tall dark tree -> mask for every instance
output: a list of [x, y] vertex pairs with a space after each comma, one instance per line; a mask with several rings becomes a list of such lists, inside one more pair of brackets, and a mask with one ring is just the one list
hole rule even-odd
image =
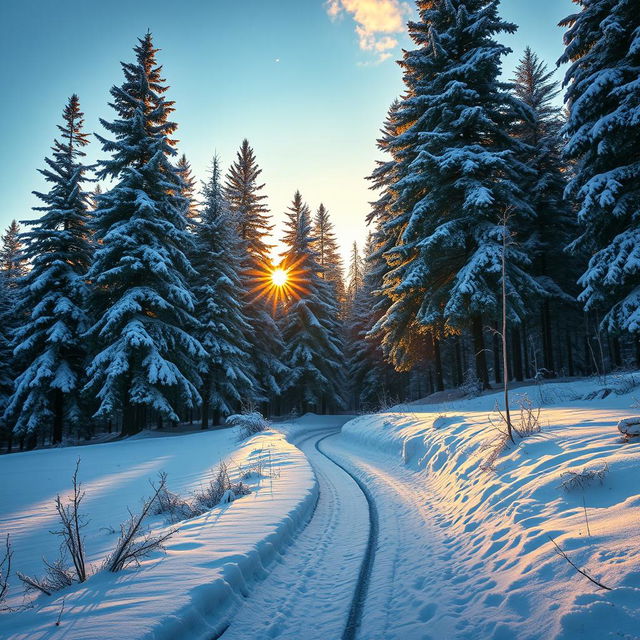
[[95, 352], [88, 371], [89, 377], [88, 389], [96, 393], [100, 403], [96, 416], [108, 418], [121, 413], [124, 433], [139, 431], [150, 416], [178, 420], [178, 406], [191, 407], [200, 404], [198, 362], [207, 355], [201, 344], [187, 331], [193, 324], [194, 299], [187, 282], [195, 273], [186, 256], [191, 241], [186, 229], [187, 203], [182, 195], [183, 183], [180, 172], [170, 160], [176, 154], [173, 134], [178, 126], [169, 120], [173, 103], [165, 99], [166, 86], [157, 62], [151, 34], [147, 33], [135, 48], [136, 62], [122, 64], [125, 82], [111, 89], [116, 120], [101, 122], [114, 139], [97, 136], [111, 157], [100, 162], [98, 178], [116, 180], [114, 187], [97, 197], [98, 204], [93, 225], [98, 246], [88, 277], [92, 286], [91, 306], [96, 321], [87, 334], [93, 340]]
[[364, 275], [364, 264], [356, 242], [354, 240], [352, 247], [349, 263], [349, 267], [347, 277], [347, 295], [349, 308], [351, 307], [358, 294], [363, 287]]
[[183, 184], [182, 195], [187, 202], [187, 208], [186, 215], [191, 227], [199, 219], [198, 203], [195, 195], [196, 189], [196, 180], [193, 175], [191, 166], [185, 154], [182, 154], [176, 163], [176, 167], [182, 179]]
[[303, 202], [301, 194], [297, 191], [287, 212], [287, 221], [283, 241], [287, 248], [282, 264], [284, 269], [291, 269], [296, 283], [282, 313], [282, 323], [285, 348], [285, 361], [289, 369], [285, 387], [293, 405], [305, 412], [319, 409], [324, 413], [330, 408], [341, 408], [344, 384], [343, 375], [343, 356], [339, 330], [337, 302], [330, 283], [319, 276], [321, 271], [313, 246], [311, 215], [308, 206]]
[[[406, 52], [401, 63], [406, 90], [394, 114], [394, 125], [398, 133], [390, 143], [396, 157], [395, 178], [390, 206], [396, 220], [386, 226], [395, 226], [398, 234], [395, 246], [386, 252], [389, 267], [383, 287], [392, 304], [379, 325], [384, 334], [385, 350], [398, 363], [416, 352], [415, 336], [433, 346], [438, 360], [439, 338], [469, 326], [473, 332], [477, 374], [488, 387], [488, 371], [482, 327], [497, 315], [500, 306], [501, 246], [504, 213], [510, 211], [513, 229], [521, 228], [534, 214], [519, 186], [521, 176], [529, 170], [516, 156], [520, 144], [509, 134], [520, 104], [509, 92], [510, 86], [499, 81], [502, 57], [510, 51], [494, 39], [497, 34], [514, 32], [516, 27], [498, 17], [498, 0], [418, 0], [418, 20], [409, 23], [409, 34], [418, 48]], [[546, 293], [529, 272], [530, 261], [528, 246], [512, 244], [509, 248], [508, 290], [512, 323], [518, 323], [527, 311], [525, 299]]]
[[585, 251], [590, 257], [588, 268], [579, 280], [583, 289], [580, 298], [586, 309], [602, 312], [602, 327], [609, 332], [632, 334], [637, 342], [640, 331], [640, 175], [640, 86], [638, 79], [640, 64], [640, 11], [636, 0], [574, 0], [581, 10], [567, 18], [560, 24], [567, 27], [565, 38], [566, 50], [560, 61], [570, 63], [565, 80], [569, 117], [564, 131], [568, 139], [565, 149], [566, 157], [576, 163], [566, 194], [579, 202], [580, 234], [571, 249]]
[[194, 292], [196, 296], [196, 315], [198, 323], [198, 336], [207, 353], [204, 363], [203, 382], [201, 389], [202, 403], [202, 428], [207, 428], [211, 411], [215, 422], [222, 416], [237, 410], [242, 400], [251, 400], [256, 394], [257, 383], [252, 375], [251, 346], [247, 339], [252, 330], [243, 312], [241, 298], [241, 243], [227, 203], [222, 192], [219, 159], [215, 156], [212, 163], [210, 178], [204, 186], [202, 196], [201, 222], [196, 229], [196, 247], [193, 264], [198, 273], [195, 281]]
[[273, 227], [270, 221], [269, 210], [265, 203], [266, 196], [262, 192], [264, 185], [260, 181], [261, 170], [258, 165], [253, 150], [245, 138], [227, 176], [224, 193], [237, 227], [241, 243], [242, 286], [244, 290], [244, 312], [251, 327], [251, 357], [255, 367], [255, 376], [259, 384], [266, 411], [270, 408], [266, 405], [281, 395], [281, 382], [286, 372], [286, 368], [281, 359], [283, 346], [279, 328], [273, 317], [266, 297], [259, 295], [259, 286], [265, 276], [272, 268], [270, 252], [272, 248], [266, 240]]
[[86, 353], [82, 336], [87, 327], [84, 276], [91, 260], [91, 247], [87, 228], [89, 197], [84, 189], [87, 167], [83, 162], [84, 148], [88, 143], [87, 136], [83, 131], [83, 118], [78, 97], [74, 93], [63, 110], [63, 124], [59, 125], [60, 137], [54, 141], [51, 158], [45, 158], [47, 167], [40, 171], [52, 188], [46, 193], [34, 192], [44, 204], [33, 209], [41, 214], [38, 219], [24, 222], [31, 228], [23, 236], [25, 243], [24, 257], [31, 263], [31, 268], [22, 280], [18, 298], [17, 313], [26, 319], [16, 332], [14, 353], [21, 370], [16, 380], [14, 392], [5, 412], [15, 420], [15, 430], [25, 433], [52, 428], [52, 443], [60, 443], [66, 428], [80, 424], [84, 414], [79, 400], [86, 363]]
[[12, 337], [8, 328], [13, 311], [11, 294], [6, 284], [4, 274], [0, 270], [0, 447], [6, 443], [7, 447], [11, 447], [11, 433], [10, 422], [4, 418], [4, 414], [8, 401], [13, 391], [14, 369], [13, 360]]
[[[520, 236], [528, 237], [535, 256], [532, 272], [547, 294], [540, 302], [539, 322], [541, 330], [543, 350], [543, 365], [550, 373], [556, 370], [553, 318], [575, 307], [574, 286], [577, 264], [567, 256], [565, 249], [575, 234], [575, 213], [570, 203], [562, 199], [566, 185], [566, 168], [561, 159], [562, 139], [560, 133], [563, 122], [561, 109], [555, 101], [559, 91], [558, 83], [552, 80], [553, 74], [528, 46], [516, 69], [513, 83], [515, 96], [529, 109], [514, 125], [514, 133], [523, 145], [519, 158], [533, 171], [523, 176], [522, 185], [534, 214], [527, 228], [520, 230]], [[518, 326], [513, 328], [517, 338], [513, 347], [520, 350]]]

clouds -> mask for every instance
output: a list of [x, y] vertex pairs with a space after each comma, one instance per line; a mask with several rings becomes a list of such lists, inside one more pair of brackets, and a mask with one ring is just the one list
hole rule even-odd
[[406, 19], [411, 12], [411, 8], [409, 4], [400, 0], [326, 0], [326, 9], [329, 16], [334, 20], [339, 18], [345, 13], [350, 14], [356, 24], [356, 32], [359, 38], [359, 45], [362, 50], [376, 53], [381, 61], [391, 56], [390, 50], [396, 47], [398, 43], [395, 35], [404, 32]]

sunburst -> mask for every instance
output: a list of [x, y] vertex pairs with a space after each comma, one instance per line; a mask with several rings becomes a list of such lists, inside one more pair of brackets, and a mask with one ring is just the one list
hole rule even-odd
[[306, 294], [308, 291], [305, 285], [307, 278], [306, 270], [302, 266], [305, 257], [291, 264], [287, 264], [285, 260], [278, 265], [263, 264], [249, 273], [253, 282], [251, 290], [255, 300], [265, 297], [273, 306], [273, 312], [281, 303], [285, 304]]

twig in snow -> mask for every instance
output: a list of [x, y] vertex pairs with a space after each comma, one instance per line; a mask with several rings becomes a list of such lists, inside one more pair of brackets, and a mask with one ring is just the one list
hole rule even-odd
[[600, 588], [607, 590], [612, 590], [611, 588], [603, 584], [597, 580], [592, 577], [583, 570], [578, 567], [559, 546], [551, 536], [548, 536], [550, 540], [554, 545], [559, 556], [563, 558], [579, 573], [585, 577], [594, 584]]
[[587, 530], [588, 536], [590, 537], [591, 535], [588, 518], [587, 512], [586, 503], [584, 495], [582, 496], [584, 512]]
[[7, 534], [5, 541], [5, 549], [4, 554], [0, 563], [0, 604], [5, 600], [8, 592], [8, 581], [11, 570], [11, 565], [13, 554], [11, 547], [9, 534]]
[[62, 600], [61, 608], [55, 624], [55, 626], [59, 627], [61, 622], [61, 618], [64, 611], [65, 599], [64, 597]]

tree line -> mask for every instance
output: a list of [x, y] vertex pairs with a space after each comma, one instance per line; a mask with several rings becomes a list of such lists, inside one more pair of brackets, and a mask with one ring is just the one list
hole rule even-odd
[[[327, 209], [321, 204], [314, 214], [297, 190], [286, 214], [283, 265], [291, 280], [281, 291], [271, 288], [271, 218], [255, 153], [246, 139], [225, 176], [217, 156], [199, 193], [187, 159], [178, 154], [167, 91], [150, 33], [138, 41], [133, 63], [123, 63], [124, 83], [111, 89], [114, 120], [101, 120], [108, 136], [97, 136], [106, 157], [93, 168], [82, 163], [88, 139], [76, 95], [65, 106], [59, 134], [41, 172], [51, 186], [24, 234], [14, 222], [4, 235], [0, 257], [0, 395], [2, 439], [24, 446], [61, 441], [66, 433], [90, 433], [98, 426], [131, 434], [143, 427], [196, 419], [205, 427], [245, 405], [259, 406], [263, 413], [373, 409], [455, 387], [483, 389], [503, 380], [504, 362], [510, 379], [600, 374], [620, 366], [639, 365], [640, 130], [638, 17], [630, 0], [577, 1], [579, 10], [565, 20], [565, 109], [559, 103], [560, 88], [545, 63], [528, 48], [509, 82], [500, 77], [502, 60], [510, 51], [498, 38], [518, 28], [500, 18], [498, 0], [417, 0], [417, 18], [407, 26], [415, 48], [405, 51], [400, 63], [405, 88], [390, 106], [377, 146], [384, 155], [369, 177], [375, 196], [367, 220], [372, 230], [362, 251], [354, 245], [344, 278], [338, 244]], [[506, 295], [507, 336], [501, 337], [503, 284]], [[88, 188], [94, 178], [109, 189]]]
[[501, 326], [502, 251], [505, 255], [508, 376], [517, 379], [600, 374], [617, 367], [640, 365], [640, 84], [640, 15], [634, 2], [626, 0], [574, 0], [580, 9], [564, 20], [566, 49], [558, 63], [568, 63], [564, 111], [558, 103], [560, 89], [544, 62], [527, 47], [510, 83], [501, 79], [501, 61], [510, 51], [498, 38], [518, 28], [500, 17], [498, 0], [418, 0], [417, 19], [407, 25], [415, 48], [404, 52], [401, 62], [405, 91], [391, 106], [377, 145], [385, 156], [369, 178], [377, 195], [368, 218], [374, 229], [367, 248], [357, 316], [350, 339], [355, 403], [368, 404], [385, 387], [394, 398], [402, 398], [420, 370], [425, 394], [467, 384], [484, 388], [503, 379]]

